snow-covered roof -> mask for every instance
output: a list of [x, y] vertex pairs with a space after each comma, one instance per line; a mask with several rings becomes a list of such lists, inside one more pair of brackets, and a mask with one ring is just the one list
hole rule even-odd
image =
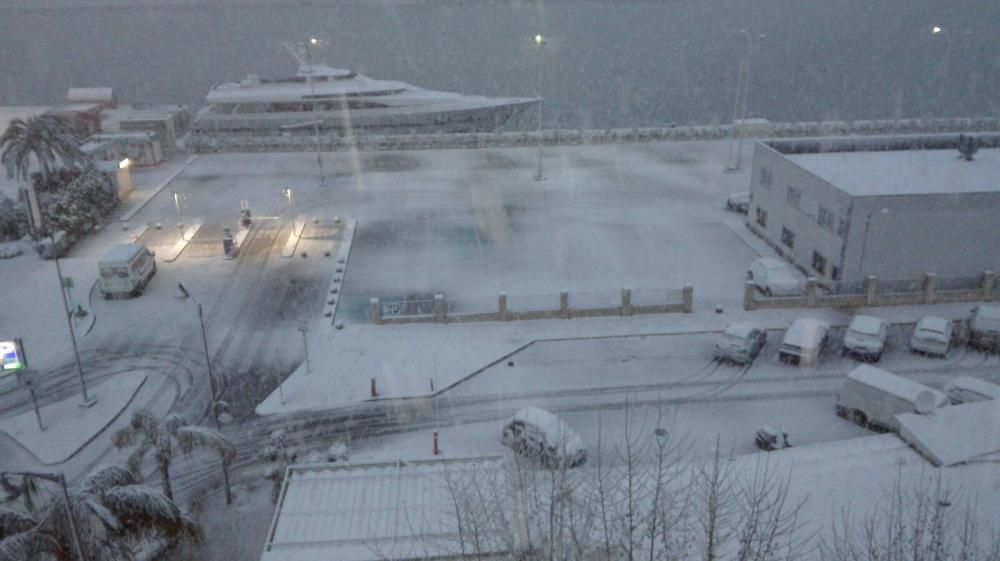
[[72, 87], [67, 90], [66, 99], [67, 102], [114, 102], [113, 88], [109, 87]]
[[963, 160], [956, 149], [940, 150], [910, 150], [860, 151], [790, 154], [785, 156], [809, 172], [849, 194], [856, 196], [968, 193], [977, 192], [1000, 192], [1000, 183], [996, 179], [1000, 174], [1000, 148], [979, 149], [972, 162]]
[[914, 330], [926, 330], [941, 333], [945, 333], [950, 322], [946, 319], [935, 316], [925, 316], [919, 320]]
[[884, 322], [881, 319], [874, 316], [864, 315], [855, 315], [852, 320], [849, 326], [849, 330], [865, 334], [878, 334]]
[[143, 246], [139, 244], [129, 243], [117, 244], [110, 247], [101, 259], [102, 262], [120, 262], [130, 260]]
[[948, 398], [943, 393], [906, 378], [878, 368], [867, 365], [859, 365], [848, 374], [848, 378], [884, 392], [914, 403], [916, 403], [924, 398], [919, 397], [926, 392], [930, 393], [934, 399], [933, 404], [938, 406], [948, 403]]
[[935, 409], [932, 415], [903, 414], [895, 416], [900, 425], [900, 436], [936, 466], [949, 466], [961, 463], [984, 461], [996, 462], [1000, 454], [1000, 402], [991, 400]]
[[347, 464], [308, 464], [291, 466], [288, 470], [261, 561], [313, 561], [321, 559], [335, 559], [339, 561], [370, 561], [458, 556], [461, 550], [454, 519], [451, 489], [463, 481], [470, 482], [485, 477], [496, 478], [503, 468], [501, 457], [476, 458], [355, 465]]
[[557, 416], [545, 410], [535, 407], [526, 407], [515, 413], [512, 419], [524, 422], [534, 426], [544, 433], [550, 444], [561, 446], [563, 451], [567, 455], [573, 455], [583, 449], [582, 441], [577, 433], [564, 421]]
[[744, 322], [735, 322], [727, 325], [724, 331], [725, 334], [743, 338], [747, 337], [757, 327], [752, 324]]
[[821, 336], [821, 332], [825, 332], [829, 330], [829, 325], [820, 319], [808, 318], [797, 318], [786, 331], [783, 340], [784, 343], [790, 344], [802, 347], [807, 346], [817, 345]]

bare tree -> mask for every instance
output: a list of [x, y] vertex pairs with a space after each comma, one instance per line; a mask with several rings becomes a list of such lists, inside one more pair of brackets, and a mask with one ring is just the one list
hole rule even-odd
[[923, 474], [914, 482], [904, 483], [901, 472], [891, 487], [886, 491], [878, 507], [859, 517], [844, 509], [833, 525], [830, 540], [821, 542], [821, 550], [825, 559], [841, 561], [1000, 561], [1000, 535], [996, 528], [983, 528], [974, 504], [959, 499], [952, 490], [943, 484], [939, 473], [929, 476]]

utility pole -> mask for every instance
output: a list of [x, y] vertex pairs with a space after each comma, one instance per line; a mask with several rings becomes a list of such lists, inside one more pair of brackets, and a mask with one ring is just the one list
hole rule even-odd
[[54, 236], [51, 232], [47, 235], [52, 243], [51, 248], [56, 267], [62, 299], [64, 306], [65, 317], [67, 322], [76, 364], [78, 376], [82, 391], [82, 401], [80, 405], [83, 407], [91, 407], [97, 402], [96, 398], [91, 399], [88, 395], [81, 359], [80, 358], [72, 320], [72, 315], [64, 288], [64, 282]]

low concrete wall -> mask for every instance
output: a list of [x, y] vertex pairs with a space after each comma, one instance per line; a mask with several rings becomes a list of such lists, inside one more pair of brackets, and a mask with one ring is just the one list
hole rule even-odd
[[[728, 138], [733, 134], [732, 125], [716, 125], [618, 129], [570, 130], [519, 131], [515, 132], [336, 136], [321, 136], [319, 140], [322, 151], [361, 150], [397, 150], [519, 147], [543, 145], [571, 145], [693, 140], [719, 140]], [[780, 138], [865, 135], [946, 133], [957, 132], [1000, 132], [1000, 118], [957, 118], [953, 119], [918, 119], [781, 123], [755, 124], [751, 136], [757, 138]], [[316, 138], [308, 135], [223, 135], [192, 132], [185, 139], [185, 146], [194, 153], [256, 152], [299, 152], [316, 150]]]
[[645, 314], [691, 313], [693, 306], [693, 285], [685, 285], [680, 292], [681, 300], [649, 305], [634, 305], [631, 301], [631, 289], [623, 288], [621, 294], [621, 302], [620, 306], [581, 308], [572, 307], [569, 293], [564, 291], [559, 294], [559, 305], [550, 309], [513, 311], [508, 308], [507, 294], [503, 292], [499, 293], [497, 299], [497, 310], [493, 312], [463, 313], [447, 313], [447, 300], [440, 294], [434, 296], [434, 313], [400, 316], [387, 316], [382, 313], [381, 304], [379, 298], [371, 298], [369, 304], [369, 322], [377, 325], [423, 323], [457, 323], [503, 321], [517, 321], [551, 319], [565, 319], [595, 317], [627, 316]]
[[796, 308], [875, 307], [879, 306], [924, 305], [943, 303], [973, 302], [999, 300], [1000, 292], [995, 289], [996, 274], [992, 271], [984, 271], [979, 287], [974, 289], [944, 290], [939, 289], [940, 280], [936, 274], [930, 272], [925, 274], [920, 290], [904, 292], [879, 292], [879, 283], [877, 277], [869, 276], [865, 279], [864, 292], [849, 294], [820, 294], [820, 285], [813, 276], [807, 279], [804, 295], [793, 297], [767, 297], [759, 294], [753, 281], [746, 281], [744, 291], [744, 310]]

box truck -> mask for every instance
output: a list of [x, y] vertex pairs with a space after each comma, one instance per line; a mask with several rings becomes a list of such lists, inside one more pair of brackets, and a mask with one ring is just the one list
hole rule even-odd
[[951, 404], [949, 398], [943, 393], [918, 383], [881, 369], [866, 365], [860, 365], [849, 373], [835, 397], [835, 408], [838, 415], [863, 426], [877, 430], [898, 432], [900, 426], [894, 416], [904, 413], [928, 414], [935, 409]]

